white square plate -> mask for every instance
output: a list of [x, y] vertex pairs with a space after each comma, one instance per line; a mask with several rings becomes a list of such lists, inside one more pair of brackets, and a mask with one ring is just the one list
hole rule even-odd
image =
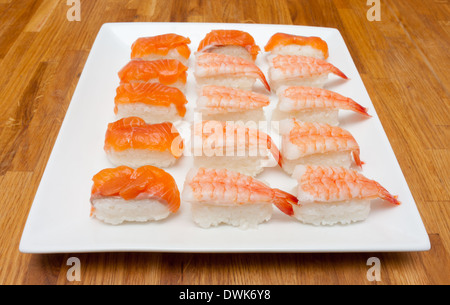
[[[75, 92], [36, 195], [21, 240], [20, 251], [28, 253], [109, 252], [135, 251], [140, 252], [354, 252], [389, 251], [422, 251], [430, 249], [430, 243], [413, 198], [370, 99], [343, 39], [338, 30], [329, 28], [276, 25], [244, 24], [172, 23], [111, 23], [102, 27], [94, 44]], [[333, 63], [349, 77], [349, 81], [331, 81], [327, 88], [352, 98], [369, 109], [372, 118], [363, 119], [359, 115], [342, 111], [341, 126], [351, 132], [361, 146], [361, 158], [365, 163], [363, 170], [364, 175], [377, 181], [393, 194], [397, 194], [403, 205], [393, 206], [383, 202], [374, 202], [368, 219], [362, 222], [349, 225], [321, 226], [304, 225], [274, 209], [273, 219], [255, 229], [243, 230], [225, 225], [204, 230], [193, 223], [189, 206], [182, 203], [179, 211], [165, 220], [140, 224], [129, 223], [118, 226], [111, 226], [89, 217], [91, 181], [92, 176], [102, 169], [112, 167], [103, 150], [104, 136], [108, 123], [116, 120], [113, 114], [115, 91], [119, 83], [117, 73], [129, 60], [131, 45], [138, 37], [174, 33], [189, 37], [192, 42], [189, 46], [194, 53], [201, 39], [212, 29], [239, 29], [250, 33], [262, 50], [273, 33], [282, 32], [308, 36], [319, 36], [328, 43], [330, 52], [329, 62]], [[196, 100], [195, 81], [193, 74], [194, 55], [191, 55], [187, 89], [188, 109], [185, 120], [176, 125], [186, 140]], [[290, 192], [296, 183], [279, 168], [269, 168], [257, 178], [283, 190]], [[186, 173], [192, 167], [192, 157], [183, 157], [176, 166], [167, 170], [175, 178], [181, 191]], [[268, 68], [264, 54], [260, 54], [256, 63], [266, 75]], [[271, 95], [272, 104], [267, 111], [269, 116], [276, 103], [275, 94]], [[274, 140], [279, 141], [277, 134], [272, 132]]]

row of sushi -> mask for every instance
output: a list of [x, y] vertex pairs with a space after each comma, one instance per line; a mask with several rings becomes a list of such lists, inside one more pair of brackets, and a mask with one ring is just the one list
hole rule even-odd
[[[302, 164], [340, 166], [351, 168], [353, 164], [361, 168], [360, 148], [354, 137], [347, 131], [337, 126], [299, 121], [295, 119], [287, 119], [282, 121], [280, 125], [281, 141], [281, 152], [269, 135], [261, 130], [232, 122], [210, 121], [204, 121], [193, 125], [191, 140], [191, 152], [194, 159], [194, 165], [198, 167], [204, 167], [227, 168], [254, 177], [261, 173], [265, 167], [273, 167], [279, 165], [286, 173], [292, 174], [296, 165]], [[116, 166], [125, 165], [135, 168], [147, 165], [151, 165], [166, 168], [172, 166], [182, 156], [184, 148], [184, 140], [171, 122], [148, 124], [140, 117], [129, 117], [109, 124], [105, 137], [104, 149], [109, 160]]]
[[191, 52], [188, 46], [190, 42], [189, 38], [174, 34], [167, 34], [151, 37], [141, 37], [134, 42], [131, 49], [131, 60], [119, 72], [120, 84], [116, 91], [115, 104], [115, 113], [119, 119], [136, 116], [141, 118], [149, 124], [154, 124], [168, 122], [174, 122], [180, 120], [185, 116], [187, 100], [185, 95], [188, 69], [187, 63]]
[[260, 80], [266, 91], [270, 93], [270, 87], [264, 74], [255, 63], [260, 48], [256, 45], [253, 37], [247, 32], [236, 30], [213, 30], [200, 42], [194, 65], [195, 69], [194, 74], [197, 86], [198, 95], [196, 112], [202, 114], [198, 123], [193, 123], [191, 145], [195, 168], [226, 169], [253, 177], [262, 172], [269, 159], [269, 155], [273, 155], [278, 163], [280, 153], [276, 145], [267, 134], [259, 130], [257, 126], [250, 127], [238, 123], [255, 123], [265, 121], [264, 107], [271, 103], [268, 95], [253, 91], [256, 81]]
[[[118, 73], [120, 83], [116, 90], [115, 105], [114, 111], [118, 120], [108, 125], [105, 138], [104, 149], [109, 160], [116, 166], [128, 166], [136, 168], [146, 165], [153, 165], [163, 167], [170, 167], [181, 155], [183, 148], [183, 141], [173, 123], [183, 118], [186, 112], [187, 100], [185, 96], [188, 69], [187, 65], [191, 52], [188, 46], [190, 42], [189, 38], [174, 34], [167, 34], [158, 36], [138, 38], [132, 45], [130, 60]], [[176, 140], [180, 139], [177, 146], [175, 146]]]
[[334, 74], [346, 80], [349, 78], [338, 68], [326, 61], [329, 55], [327, 42], [318, 37], [307, 37], [278, 33], [272, 36], [265, 48], [268, 53], [267, 59], [269, 66], [269, 77], [271, 86], [276, 90], [278, 101], [277, 106], [272, 115], [272, 121], [280, 121], [279, 132], [282, 138], [282, 145], [281, 150], [282, 160], [280, 164], [287, 173], [292, 175], [297, 165], [339, 166], [346, 168], [350, 168], [354, 165], [361, 170], [360, 149], [358, 143], [349, 131], [339, 127], [339, 110], [350, 110], [369, 118], [368, 110], [349, 98], [323, 88], [327, 81], [329, 74]]
[[205, 228], [218, 225], [222, 223], [243, 228], [253, 228], [271, 218], [274, 205], [285, 214], [308, 224], [320, 225], [340, 223], [345, 224], [366, 219], [370, 211], [371, 199], [380, 198], [398, 206], [399, 201], [378, 183], [365, 177], [358, 172], [340, 167], [311, 166], [299, 165], [295, 169], [292, 177], [296, 179], [298, 183], [296, 196], [278, 189], [273, 188], [252, 177], [226, 169], [199, 168], [190, 170], [186, 177], [183, 190], [181, 195], [174, 179], [169, 173], [157, 167], [145, 166], [135, 169], [125, 166], [102, 170], [94, 176], [91, 198], [91, 214], [104, 222], [117, 225], [125, 221], [145, 222], [152, 220], [161, 220], [178, 211], [182, 200], [191, 206], [193, 220], [199, 226]]
[[[365, 219], [370, 209], [370, 199], [378, 197], [396, 204], [400, 202], [377, 183], [349, 169], [352, 159], [360, 167], [359, 146], [350, 133], [337, 126], [337, 109], [353, 110], [367, 116], [367, 110], [350, 99], [320, 88], [303, 86], [321, 86], [330, 72], [347, 79], [342, 72], [324, 60], [329, 55], [326, 43], [319, 39], [283, 34], [274, 34], [265, 49], [272, 52], [268, 57], [270, 83], [277, 91], [279, 98], [278, 109], [280, 118], [289, 118], [281, 122], [282, 147], [281, 153], [268, 135], [257, 129], [222, 121], [263, 118], [262, 107], [269, 105], [268, 96], [250, 91], [258, 78], [267, 90], [271, 90], [262, 72], [253, 62], [259, 50], [251, 36], [245, 32], [232, 30], [216, 30], [208, 34], [200, 44], [195, 63], [195, 77], [199, 86], [197, 110], [211, 119], [194, 125], [192, 134], [200, 140], [193, 143], [194, 159], [197, 170], [192, 170], [187, 176], [183, 193], [184, 201], [192, 203], [194, 221], [204, 228], [222, 222], [241, 227], [252, 226], [269, 219], [272, 213], [271, 202], [283, 212], [307, 223], [322, 224], [346, 223]], [[102, 171], [94, 177], [92, 192], [92, 215], [109, 223], [117, 224], [126, 221], [142, 221], [162, 219], [179, 209], [180, 197], [176, 184], [170, 174], [159, 168], [170, 166], [180, 157], [183, 150], [183, 141], [171, 122], [184, 117], [186, 101], [183, 94], [186, 70], [181, 62], [189, 57], [188, 39], [172, 34], [148, 38], [139, 38], [132, 47], [132, 56], [140, 58], [132, 61], [118, 74], [122, 81], [116, 95], [116, 113], [123, 119], [109, 125], [105, 141], [105, 149], [111, 161], [119, 167]], [[299, 183], [297, 198], [280, 190], [273, 189], [254, 178], [266, 165], [267, 155], [272, 155], [279, 165]], [[143, 77], [149, 69], [141, 66], [152, 66], [147, 62], [168, 68], [159, 76]], [[153, 46], [169, 36], [174, 40], [163, 51]], [[332, 117], [330, 125], [320, 121]], [[216, 154], [204, 153], [208, 148]], [[253, 148], [256, 155], [248, 155]], [[236, 140], [236, 135], [244, 136]]]

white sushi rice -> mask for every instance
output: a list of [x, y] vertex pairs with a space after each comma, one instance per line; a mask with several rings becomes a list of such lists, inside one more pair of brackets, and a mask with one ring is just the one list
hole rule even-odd
[[289, 155], [288, 148], [286, 150], [282, 150], [283, 160], [283, 170], [290, 175], [292, 175], [296, 166], [299, 165], [311, 165], [334, 166], [341, 166], [346, 168], [350, 168], [352, 164], [352, 156], [350, 151], [331, 152], [320, 154], [314, 154], [290, 160], [286, 155]]
[[237, 112], [233, 112], [219, 113], [211, 114], [206, 111], [205, 112], [201, 110], [198, 112], [202, 113], [202, 117], [204, 120], [227, 121], [232, 121], [236, 122], [241, 121], [244, 123], [251, 122], [256, 122], [258, 123], [267, 121], [263, 109], [256, 109], [256, 110], [252, 110]]
[[272, 121], [280, 121], [285, 119], [294, 118], [300, 121], [309, 122], [325, 123], [330, 125], [335, 126], [339, 125], [339, 109], [323, 109], [291, 111], [284, 111], [280, 110], [278, 106], [272, 113]]
[[[215, 47], [211, 47], [204, 51], [203, 52], [220, 54], [222, 54], [230, 56], [239, 57], [248, 61], [253, 62], [253, 59], [251, 55], [247, 50], [247, 49], [241, 46], [217, 46]], [[198, 55], [202, 53], [202, 52], [198, 52], [196, 55]]]
[[117, 119], [120, 119], [134, 116], [142, 118], [147, 124], [154, 124], [166, 122], [175, 122], [183, 119], [178, 114], [178, 112], [174, 104], [172, 104], [168, 107], [160, 106], [155, 106], [142, 103], [130, 103], [128, 104], [118, 104], [117, 107], [118, 110], [117, 115]]
[[188, 59], [187, 59], [181, 55], [180, 54], [177, 49], [173, 49], [169, 51], [167, 55], [151, 54], [145, 56], [139, 59], [150, 61], [162, 59], [174, 59], [178, 60], [183, 64], [186, 66], [188, 66]]
[[256, 81], [256, 78], [247, 76], [223, 76], [217, 75], [219, 76], [201, 77], [196, 74], [197, 88], [198, 92], [200, 92], [202, 86], [208, 85], [212, 85], [230, 87], [244, 90], [251, 91]]
[[272, 217], [273, 209], [271, 204], [265, 203], [233, 204], [225, 205], [227, 204], [221, 204], [198, 202], [191, 202], [191, 208], [193, 220], [196, 224], [203, 228], [208, 228], [212, 226], [217, 226], [222, 223], [241, 228], [242, 229], [257, 228], [258, 224], [268, 221]]
[[211, 168], [222, 169], [227, 169], [233, 171], [238, 172], [242, 174], [254, 177], [263, 172], [264, 168], [265, 161], [268, 157], [252, 156], [194, 156], [194, 166], [197, 167]]
[[105, 198], [94, 199], [92, 202], [94, 209], [93, 216], [106, 223], [114, 225], [118, 225], [124, 222], [145, 222], [155, 220], [155, 221], [167, 218], [170, 214], [167, 204], [164, 204], [156, 200], [149, 199], [139, 200], [134, 199], [129, 201], [119, 197], [109, 197]]
[[279, 55], [290, 55], [314, 57], [323, 60], [325, 59], [322, 51], [314, 48], [310, 46], [304, 46], [295, 44], [292, 44], [288, 45], [284, 45], [286, 46], [281, 45], [277, 46], [272, 49], [270, 54], [268, 57], [269, 63], [273, 57]]
[[323, 88], [328, 80], [328, 74], [321, 75], [317, 76], [306, 77], [301, 75], [286, 75], [279, 69], [271, 67], [269, 69], [269, 80], [271, 88], [277, 92], [283, 86], [301, 86], [310, 87]]
[[106, 151], [106, 154], [111, 163], [117, 166], [125, 165], [134, 168], [138, 168], [142, 166], [149, 165], [165, 168], [169, 167], [174, 165], [177, 159], [168, 151], [154, 151], [146, 149], [127, 149], [123, 151], [116, 151], [111, 149], [111, 150]]
[[353, 222], [363, 221], [367, 218], [370, 212], [370, 200], [350, 200], [352, 201], [327, 203], [317, 202], [301, 202], [300, 206], [293, 205], [294, 213], [294, 217], [303, 223], [317, 225], [333, 225], [338, 223], [345, 224], [349, 224]]

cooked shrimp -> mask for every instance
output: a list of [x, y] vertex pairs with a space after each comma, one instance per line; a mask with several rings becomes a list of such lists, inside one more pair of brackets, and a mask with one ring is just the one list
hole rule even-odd
[[235, 154], [245, 153], [250, 155], [263, 153], [266, 151], [270, 151], [274, 158], [280, 165], [281, 159], [280, 152], [270, 136], [256, 128], [247, 127], [246, 125], [235, 124], [231, 122], [209, 121], [204, 121], [194, 126], [194, 136], [197, 139], [201, 139], [201, 143], [200, 147], [204, 155], [210, 155], [229, 156], [230, 153]]
[[257, 109], [261, 109], [261, 108], [269, 105], [270, 101], [267, 95], [260, 94], [249, 91], [227, 87], [210, 85], [212, 86], [204, 86], [201, 91], [201, 94], [197, 102], [198, 110], [206, 114], [213, 114], [233, 112], [238, 112]]
[[366, 116], [370, 116], [368, 113], [368, 109], [360, 105], [350, 98], [341, 95], [335, 92], [319, 88], [298, 86], [291, 86], [293, 87], [280, 88], [280, 92], [278, 93], [279, 101], [278, 107], [280, 111], [286, 112], [314, 110], [321, 109], [337, 109], [350, 110]]
[[194, 74], [198, 83], [202, 85], [225, 85], [237, 88], [244, 88], [250, 91], [257, 78], [261, 81], [267, 90], [270, 91], [270, 87], [262, 71], [253, 63], [238, 57], [230, 56], [222, 54], [208, 53], [202, 53], [197, 58]]
[[277, 90], [281, 86], [305, 86], [322, 87], [325, 83], [330, 73], [335, 74], [344, 79], [348, 79], [348, 77], [339, 69], [330, 63], [313, 57], [286, 55], [277, 55], [270, 60], [269, 78], [273, 87]]
[[240, 206], [244, 204], [261, 203], [272, 203], [284, 213], [288, 215], [293, 215], [293, 210], [292, 205], [297, 205], [298, 201], [296, 197], [290, 194], [280, 190], [271, 188], [265, 184], [251, 177], [225, 169], [213, 169], [200, 168], [200, 169], [191, 171], [188, 175], [185, 184], [183, 194], [183, 199], [187, 201], [208, 203], [216, 205]]
[[334, 165], [350, 167], [351, 163], [351, 154], [357, 166], [361, 167], [362, 163], [360, 159], [360, 149], [358, 144], [352, 135], [348, 131], [336, 126], [331, 126], [327, 124], [313, 123], [298, 121], [294, 119], [281, 121], [280, 132], [282, 135], [282, 147], [281, 151], [283, 158], [283, 169], [291, 175], [296, 165], [300, 164], [321, 165]]
[[372, 199], [379, 198], [396, 205], [400, 204], [396, 196], [392, 195], [376, 181], [367, 178], [356, 171], [340, 167], [310, 166], [302, 166], [300, 165], [296, 167], [293, 177], [297, 179], [299, 184], [299, 192], [298, 197], [301, 204], [302, 201], [309, 202], [340, 202], [355, 199]]

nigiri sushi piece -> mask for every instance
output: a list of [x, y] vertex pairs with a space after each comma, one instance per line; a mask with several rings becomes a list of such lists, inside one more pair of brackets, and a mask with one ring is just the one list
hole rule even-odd
[[146, 123], [152, 124], [166, 122], [174, 122], [180, 120], [185, 116], [187, 100], [184, 94], [179, 89], [158, 83], [124, 83], [119, 86], [116, 91], [115, 104], [115, 113], [119, 119], [122, 118], [136, 116], [144, 119]]
[[339, 127], [325, 124], [304, 122], [293, 119], [288, 119], [280, 122], [280, 133], [282, 137], [281, 153], [282, 157], [282, 167], [285, 172], [291, 175], [293, 173], [295, 166], [300, 164], [311, 165], [341, 166], [349, 168], [353, 165], [353, 160], [358, 167], [362, 166], [360, 158], [360, 147], [350, 132]]
[[201, 168], [197, 169], [192, 169], [187, 175], [182, 194], [183, 201], [191, 204], [193, 221], [202, 228], [207, 228], [212, 226], [216, 226], [222, 223], [245, 229], [250, 228], [256, 228], [258, 224], [268, 221], [272, 216], [273, 211], [272, 204], [273, 204], [284, 213], [288, 215], [293, 215], [293, 206], [297, 205], [298, 201], [296, 197], [290, 194], [280, 190], [271, 188], [265, 184], [251, 177], [225, 169], [216, 169]]
[[202, 53], [197, 56], [194, 75], [199, 86], [208, 85], [226, 86], [246, 90], [252, 90], [253, 86], [258, 78], [262, 82], [266, 89], [270, 92], [270, 87], [262, 71], [253, 63], [238, 57], [230, 56], [222, 54], [210, 53]]
[[238, 30], [213, 30], [207, 34], [203, 40], [199, 43], [198, 52], [218, 53], [242, 58], [250, 61], [254, 61], [261, 49], [255, 44], [255, 40], [249, 33]]
[[266, 52], [270, 52], [271, 56], [276, 55], [297, 55], [314, 57], [323, 60], [327, 59], [329, 54], [328, 50], [328, 46], [326, 42], [319, 37], [311, 37], [295, 35], [284, 33], [275, 33], [269, 40], [264, 49]]
[[263, 107], [269, 106], [270, 102], [269, 97], [266, 95], [244, 90], [221, 86], [209, 85], [211, 86], [205, 86], [200, 90], [200, 94], [197, 100], [197, 104], [196, 111], [201, 112], [203, 120], [234, 121], [239, 121], [246, 122], [251, 121], [255, 122], [264, 121], [265, 117]]
[[339, 110], [349, 110], [369, 118], [368, 109], [362, 106], [350, 98], [343, 96], [335, 92], [319, 88], [298, 86], [292, 86], [290, 87], [282, 87], [277, 91], [278, 99], [278, 104], [272, 115], [272, 120], [282, 120], [288, 118], [295, 118], [302, 121], [324, 123], [332, 125], [339, 125]]
[[123, 165], [136, 168], [146, 165], [158, 166], [163, 168], [172, 166], [182, 154], [183, 146], [183, 139], [172, 123], [168, 122], [157, 124], [148, 124], [142, 119], [138, 117], [128, 117], [109, 124], [105, 137], [104, 149], [109, 160], [116, 166]]
[[187, 78], [187, 72], [188, 68], [179, 61], [175, 59], [162, 59], [151, 61], [139, 60], [132, 60], [119, 71], [118, 75], [120, 79], [121, 83], [140, 82], [158, 82], [165, 85], [177, 88], [184, 92]]
[[180, 206], [180, 193], [174, 179], [170, 174], [159, 168], [151, 166], [145, 166], [135, 169], [125, 166], [105, 169], [96, 174], [93, 178], [93, 184], [91, 192], [91, 216], [109, 224], [116, 225], [126, 222], [145, 222], [153, 220], [160, 220], [166, 218], [171, 214], [177, 212]]
[[256, 126], [252, 127], [233, 122], [209, 121], [205, 121], [193, 125], [192, 144], [191, 146], [194, 159], [194, 166], [199, 167], [225, 168], [245, 174], [254, 177], [263, 171], [265, 167], [273, 167], [280, 163], [280, 153], [275, 143], [269, 135], [259, 130]]
[[142, 37], [137, 39], [132, 46], [131, 59], [156, 60], [165, 58], [170, 59], [177, 59], [185, 65], [187, 65], [191, 52], [188, 46], [191, 42], [189, 38], [172, 33], [149, 37]]
[[334, 74], [344, 79], [348, 79], [348, 77], [339, 69], [330, 63], [313, 57], [288, 55], [278, 55], [269, 60], [269, 78], [271, 87], [276, 90], [282, 86], [306, 86], [322, 88], [326, 82], [329, 74]]
[[319, 225], [332, 225], [337, 223], [346, 224], [364, 220], [369, 216], [371, 200], [379, 198], [395, 205], [401, 204], [396, 197], [392, 195], [376, 181], [371, 180], [354, 170], [348, 169], [341, 167], [334, 167], [303, 165], [298, 165], [293, 174], [293, 178], [297, 180], [298, 184], [297, 189], [297, 197], [299, 201], [300, 205], [293, 205], [294, 217], [304, 223]]

